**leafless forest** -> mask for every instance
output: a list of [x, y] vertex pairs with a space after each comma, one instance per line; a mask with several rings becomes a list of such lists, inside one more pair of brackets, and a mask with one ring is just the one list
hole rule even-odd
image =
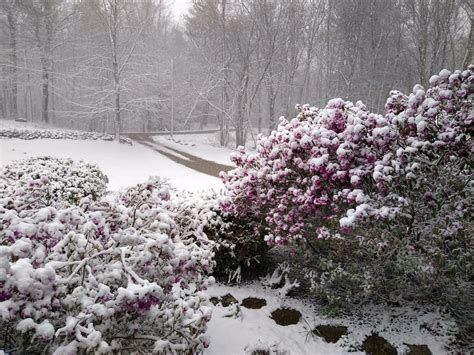
[[467, 0], [194, 0], [185, 17], [175, 20], [172, 2], [162, 0], [0, 0], [0, 118], [21, 119], [64, 127], [94, 131], [123, 132], [219, 128], [221, 145], [242, 144], [253, 138], [254, 132], [275, 129], [279, 116], [292, 116], [297, 102], [321, 106], [330, 98], [339, 97], [355, 101], [361, 100], [373, 111], [381, 111], [391, 88], [407, 91], [417, 82], [426, 84], [430, 76], [443, 68], [451, 70], [464, 68], [473, 61], [473, 35], [474, 1]]

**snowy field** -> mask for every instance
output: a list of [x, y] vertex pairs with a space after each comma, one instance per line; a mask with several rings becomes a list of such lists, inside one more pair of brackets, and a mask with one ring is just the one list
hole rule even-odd
[[5, 165], [14, 160], [37, 156], [50, 156], [62, 158], [71, 158], [75, 160], [82, 160], [97, 164], [109, 178], [109, 190], [116, 190], [122, 187], [144, 182], [150, 176], [154, 175], [169, 178], [173, 186], [179, 189], [186, 189], [192, 191], [209, 189], [220, 190], [223, 186], [218, 178], [203, 174], [176, 163], [164, 156], [139, 144], [131, 146], [114, 142], [102, 141], [56, 140], [49, 139], [33, 140], [9, 139], [0, 139], [0, 165]]

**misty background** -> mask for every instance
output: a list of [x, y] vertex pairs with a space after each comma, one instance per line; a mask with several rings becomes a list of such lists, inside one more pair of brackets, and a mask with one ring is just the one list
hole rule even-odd
[[242, 145], [255, 138], [255, 134], [275, 129], [280, 116], [293, 117], [295, 104], [308, 104], [320, 107], [335, 96], [354, 101], [361, 100], [374, 112], [382, 112], [389, 91], [395, 89], [409, 93], [416, 82], [426, 85], [431, 75], [445, 68], [452, 70], [464, 68], [473, 61], [473, 34], [474, 0], [197, 0], [191, 1], [137, 0], [0, 0], [0, 118], [23, 120], [61, 127], [91, 131], [115, 133], [218, 129], [220, 145]]

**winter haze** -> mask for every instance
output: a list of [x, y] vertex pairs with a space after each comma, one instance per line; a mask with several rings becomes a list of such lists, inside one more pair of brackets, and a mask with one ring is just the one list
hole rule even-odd
[[220, 355], [427, 354], [470, 353], [474, 351], [474, 256], [473, 194], [474, 0], [0, 0], [0, 354], [195, 354]]

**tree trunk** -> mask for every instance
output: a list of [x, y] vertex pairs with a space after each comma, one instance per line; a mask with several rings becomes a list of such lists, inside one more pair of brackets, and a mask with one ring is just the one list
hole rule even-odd
[[42, 120], [43, 122], [48, 124], [49, 122], [48, 106], [49, 104], [49, 77], [47, 67], [45, 63], [45, 59], [43, 57], [42, 59]]
[[15, 120], [18, 118], [18, 108], [17, 103], [18, 89], [17, 84], [18, 80], [17, 75], [17, 57], [16, 28], [16, 16], [15, 11], [12, 7], [16, 5], [7, 6], [7, 17], [10, 39], [11, 60], [12, 66], [11, 70], [12, 74], [11, 83], [12, 87], [11, 108], [12, 106], [11, 114]]
[[225, 141], [224, 124], [224, 117], [223, 119], [224, 114], [222, 113], [218, 113], [217, 115], [219, 126], [219, 142], [221, 146], [225, 146]]
[[258, 108], [258, 133], [261, 133], [262, 131], [262, 115], [261, 98], [261, 91], [259, 91]]
[[309, 96], [310, 78], [311, 74], [312, 52], [312, 42], [310, 42], [306, 50], [306, 57], [303, 76], [304, 75], [300, 88], [299, 95], [298, 104], [304, 104], [309, 103]]
[[[119, 78], [117, 74], [114, 69], [114, 88], [115, 106], [115, 115], [114, 119], [115, 133], [115, 138], [118, 142], [120, 140], [121, 128], [121, 114], [120, 109], [121, 111], [120, 104], [120, 85]], [[116, 64], [114, 67], [115, 68]]]
[[[45, 123], [49, 123], [49, 87], [50, 81], [49, 72], [51, 67], [52, 53], [52, 40], [53, 30], [51, 20], [47, 18], [44, 19], [45, 23], [45, 37], [43, 42], [40, 33], [40, 27], [41, 25], [40, 18], [37, 18], [35, 22], [35, 35], [40, 53], [40, 58], [42, 69], [42, 121]], [[44, 1], [44, 16], [46, 17], [51, 16], [51, 5], [50, 1]]]
[[[2, 115], [3, 118], [6, 118], [7, 113], [6, 112], [6, 96], [5, 94], [7, 89], [5, 83], [3, 83], [2, 86], [2, 90], [0, 98], [0, 108]], [[2, 71], [2, 76], [3, 74], [3, 69]]]
[[243, 145], [243, 131], [244, 111], [245, 113], [244, 106], [244, 100], [243, 96], [244, 96], [243, 92], [239, 92], [238, 94], [237, 101], [237, 112], [235, 132], [236, 138], [236, 147]]
[[116, 1], [111, 9], [112, 13], [112, 17], [111, 22], [109, 25], [110, 36], [112, 48], [112, 68], [114, 80], [114, 122], [115, 140], [120, 142], [121, 126], [121, 117], [120, 94], [120, 77], [118, 59], [118, 46], [117, 42], [118, 20], [118, 11], [117, 4]]
[[[228, 101], [227, 84], [228, 80], [227, 63], [227, 43], [226, 36], [227, 38], [226, 19], [226, 0], [222, 0], [222, 10], [221, 14], [222, 20], [222, 39], [223, 51], [222, 55], [223, 63], [223, 77], [222, 100], [222, 110], [226, 111]], [[226, 146], [228, 142], [229, 128], [229, 121], [223, 111], [220, 115], [221, 120], [220, 125], [220, 142], [221, 146]]]
[[269, 91], [269, 98], [268, 96], [269, 102], [269, 133], [270, 135], [272, 131], [276, 129], [277, 123], [276, 125], [275, 108], [275, 97], [273, 88], [270, 88]]

